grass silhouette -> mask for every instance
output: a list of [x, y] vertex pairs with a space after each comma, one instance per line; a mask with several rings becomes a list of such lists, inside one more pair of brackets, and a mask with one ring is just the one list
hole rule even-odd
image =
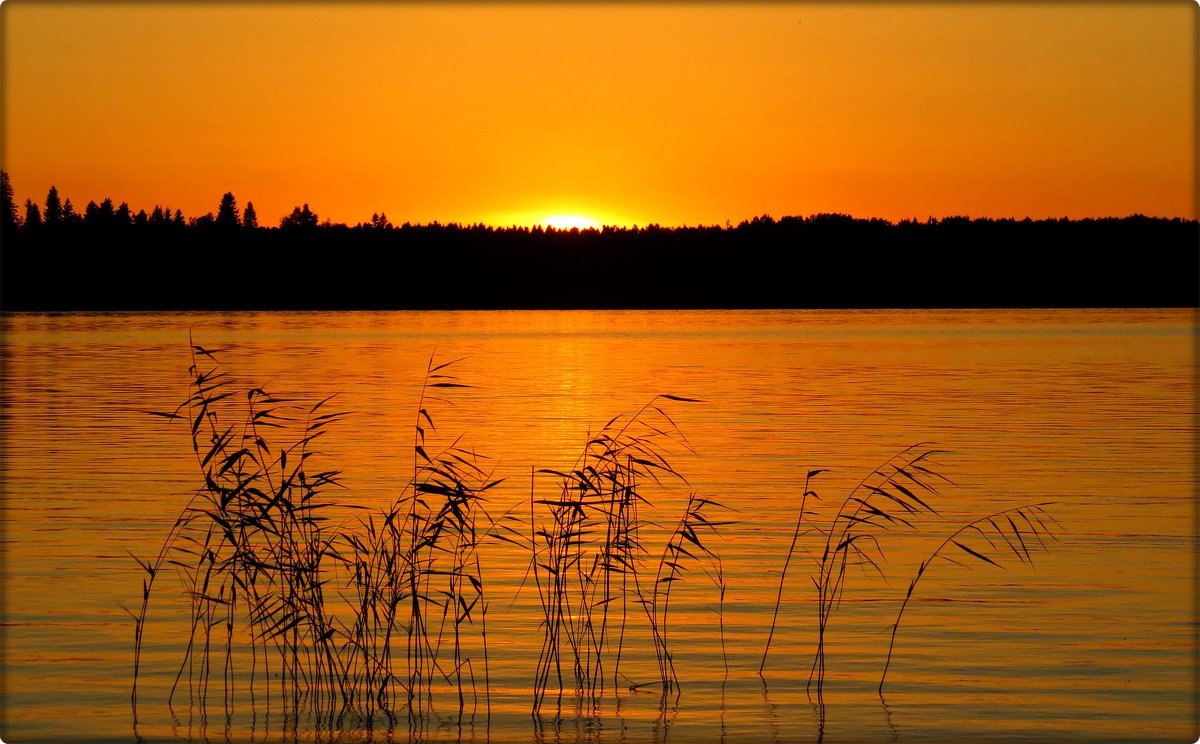
[[[212, 350], [191, 344], [190, 395], [175, 411], [146, 413], [186, 424], [202, 481], [169, 528], [154, 558], [135, 558], [143, 574], [141, 605], [129, 613], [135, 623], [131, 701], [137, 734], [138, 688], [152, 599], [161, 592], [163, 573], [175, 574], [188, 610], [186, 641], [166, 700], [205, 712], [218, 695], [227, 718], [239, 694], [248, 695], [252, 707], [277, 700], [293, 728], [305, 713], [330, 727], [407, 717], [413, 736], [430, 732], [437, 700], [451, 699], [459, 721], [492, 711], [487, 626], [489, 604], [479, 547], [487, 540], [508, 544], [529, 558], [526, 579], [536, 587], [541, 644], [530, 685], [535, 720], [548, 703], [559, 714], [568, 695], [577, 710], [597, 711], [605, 697], [648, 686], [660, 687], [662, 710], [681, 693], [670, 611], [675, 584], [701, 574], [717, 591], [717, 622], [726, 677], [724, 614], [727, 585], [718, 543], [730, 509], [715, 498], [699, 496], [671, 461], [692, 447], [667, 411], [668, 404], [701, 402], [675, 395], [657, 395], [633, 414], [616, 416], [587, 440], [570, 467], [531, 469], [528, 498], [496, 518], [489, 512], [490, 493], [503, 483], [490, 459], [436, 428], [434, 410], [466, 385], [452, 373], [457, 362], [428, 363], [414, 417], [409, 476], [387, 507], [372, 512], [326, 495], [341, 486], [340, 471], [319, 468], [318, 440], [348, 413], [333, 408], [332, 397], [310, 404], [253, 387], [241, 391]], [[885, 572], [884, 534], [929, 515], [945, 479], [933, 462], [941, 451], [923, 443], [903, 449], [867, 474], [841, 501], [830, 523], [815, 523], [808, 499], [820, 499], [813, 484], [824, 469], [807, 471], [758, 672], [766, 669], [789, 569], [802, 536], [818, 534], [812, 579], [817, 609], [816, 647], [806, 686], [823, 711], [827, 631], [843, 597], [849, 567]], [[1047, 549], [1058, 526], [1041, 502], [1001, 510], [963, 524], [922, 561], [897, 612], [878, 690], [882, 693], [901, 621], [918, 583], [935, 560], [999, 564], [1008, 553], [1030, 566], [1033, 552]], [[658, 676], [638, 683], [620, 672], [632, 637], [648, 638]], [[689, 489], [682, 511], [669, 530], [651, 521], [656, 490], [669, 485]], [[653, 559], [644, 540], [651, 530], [665, 541]], [[250, 672], [234, 670], [248, 656]]]

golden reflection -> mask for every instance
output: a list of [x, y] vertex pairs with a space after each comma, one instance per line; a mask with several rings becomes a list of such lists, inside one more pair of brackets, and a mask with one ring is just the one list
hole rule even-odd
[[[671, 636], [684, 694], [671, 734], [684, 740], [700, 726], [716, 732], [724, 712], [731, 739], [768, 740], [781, 729], [810, 726], [804, 689], [818, 630], [809, 556], [821, 554], [817, 531], [805, 535], [788, 574], [772, 654], [769, 703], [756, 676], [806, 471], [830, 466], [817, 480], [818, 517], [828, 519], [854, 483], [899, 448], [928, 438], [953, 451], [938, 463], [955, 484], [940, 488], [939, 519], [916, 518], [881, 535], [887, 582], [868, 569], [848, 575], [842, 604], [829, 622], [829, 735], [885, 741], [890, 733], [971, 732], [982, 709], [999, 732], [1053, 724], [1121, 740], [1136, 731], [1176, 739], [1191, 721], [1193, 636], [1195, 444], [1192, 313], [1148, 310], [992, 313], [852, 313], [367, 313], [220, 315], [11, 316], [3, 319], [6, 666], [14, 689], [31, 690], [5, 707], [9, 730], [78, 739], [80, 725], [115, 739], [127, 733], [130, 626], [117, 605], [136, 603], [142, 586], [127, 552], [150, 556], [198, 481], [187, 425], [139, 413], [173, 408], [186, 393], [187, 332], [205, 347], [225, 349], [221, 361], [238, 379], [314, 401], [339, 392], [331, 405], [351, 413], [321, 438], [312, 466], [342, 470], [346, 488], [328, 496], [374, 508], [397, 497], [411, 468], [420, 381], [430, 357], [464, 360], [451, 370], [466, 387], [431, 410], [441, 443], [464, 437], [509, 480], [489, 493], [493, 515], [528, 513], [530, 468], [570, 466], [591, 430], [665, 392], [706, 401], [666, 406], [698, 454], [671, 460], [695, 489], [737, 509], [719, 544], [728, 588], [723, 629], [731, 668], [726, 711], [715, 678], [723, 667], [711, 589], [695, 571], [672, 594]], [[491, 606], [487, 619], [494, 712], [492, 742], [528, 741], [529, 675], [537, 660], [539, 599], [524, 579], [528, 557], [506, 543], [481, 546]], [[905, 616], [888, 680], [883, 720], [876, 690], [888, 648], [888, 631], [918, 564], [967, 518], [1043, 499], [1066, 530], [1028, 568], [1000, 542], [996, 566], [939, 564], [925, 576]], [[148, 675], [141, 713], [158, 710], [153, 680], [173, 678], [188, 630], [177, 631], [166, 601], [151, 628], [164, 645], [142, 660], [166, 676]], [[640, 683], [653, 666], [645, 630], [631, 628], [620, 673]], [[634, 739], [653, 728], [659, 709], [632, 694], [620, 718]], [[653, 518], [669, 530], [678, 518], [675, 500], [655, 497]], [[662, 554], [663, 534], [642, 534], [650, 561]], [[84, 700], [93, 716], [61, 717], [63, 704]], [[156, 713], [139, 719], [149, 734], [170, 732]]]

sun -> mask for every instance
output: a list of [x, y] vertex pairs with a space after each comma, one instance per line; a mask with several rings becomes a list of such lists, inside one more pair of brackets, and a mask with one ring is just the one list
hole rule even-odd
[[576, 227], [580, 230], [599, 227], [596, 221], [584, 216], [568, 214], [561, 214], [548, 216], [543, 221], [545, 225], [560, 230], [569, 230]]

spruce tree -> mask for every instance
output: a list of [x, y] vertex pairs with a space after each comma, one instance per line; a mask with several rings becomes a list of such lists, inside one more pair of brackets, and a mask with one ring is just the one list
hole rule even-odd
[[0, 220], [2, 220], [5, 234], [9, 234], [17, 228], [18, 224], [17, 207], [15, 202], [14, 193], [8, 174], [4, 171], [0, 171], [0, 186], [2, 202], [0, 206]]
[[258, 223], [255, 209], [252, 202], [248, 201], [243, 213], [242, 223], [245, 228], [249, 230], [257, 229]]
[[46, 198], [44, 216], [44, 221], [47, 226], [56, 226], [62, 223], [64, 217], [63, 206], [57, 191], [56, 187], [52, 185], [49, 190]]
[[215, 220], [216, 227], [224, 229], [236, 229], [240, 224], [238, 216], [236, 200], [232, 192], [226, 192], [222, 197]]
[[39, 206], [29, 198], [25, 203], [25, 216], [24, 225], [26, 230], [36, 229], [42, 226], [42, 218]]

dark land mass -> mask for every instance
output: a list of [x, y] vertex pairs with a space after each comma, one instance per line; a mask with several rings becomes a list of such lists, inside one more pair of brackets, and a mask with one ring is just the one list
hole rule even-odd
[[954, 218], [894, 223], [835, 215], [754, 219], [735, 226], [577, 230], [449, 225], [392, 226], [383, 219], [356, 226], [320, 224], [306, 208], [278, 227], [246, 227], [239, 218], [190, 220], [120, 216], [114, 221], [110, 203], [103, 218], [8, 224], [0, 250], [0, 308], [6, 311], [339, 309], [543, 309], [1167, 307], [1200, 307], [1200, 222], [1142, 217], [1039, 221]]

